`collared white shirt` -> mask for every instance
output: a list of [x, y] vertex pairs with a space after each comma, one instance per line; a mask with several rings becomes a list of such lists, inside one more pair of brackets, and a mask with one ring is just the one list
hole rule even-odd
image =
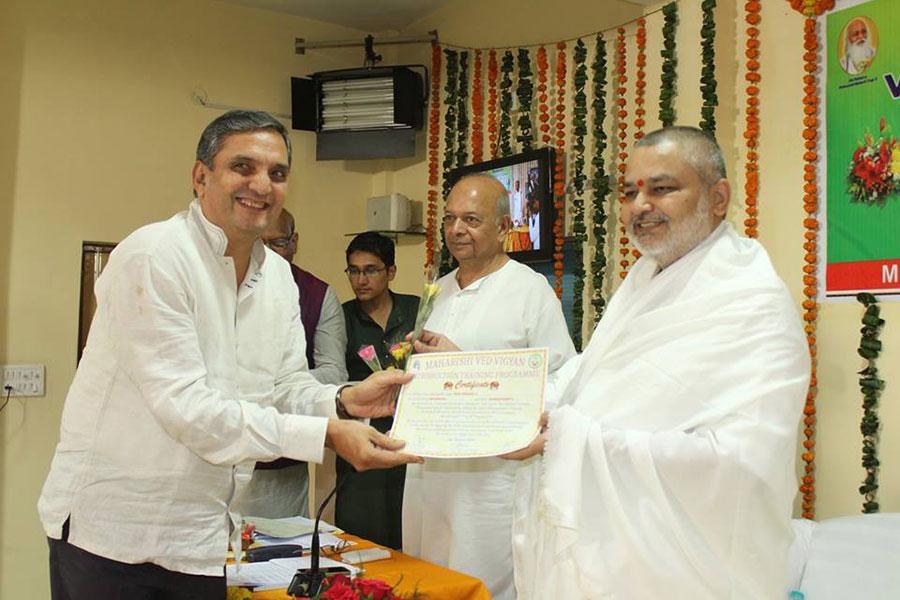
[[[406, 553], [477, 577], [483, 581], [495, 600], [513, 600], [516, 593], [513, 580], [512, 527], [517, 480], [529, 471], [534, 461], [521, 462], [490, 457], [473, 459], [431, 460], [421, 465], [407, 465], [403, 510], [403, 548]], [[559, 301], [544, 276], [510, 259], [503, 267], [460, 290], [455, 270], [439, 280], [441, 290], [425, 329], [443, 334], [465, 351], [548, 347], [548, 369], [553, 372], [575, 353]]]
[[64, 521], [70, 519], [69, 542], [92, 553], [126, 563], [152, 562], [172, 571], [221, 576], [231, 527], [240, 521], [232, 506], [251, 476], [255, 461], [285, 457], [321, 463], [328, 416], [333, 416], [335, 387], [318, 384], [308, 372], [297, 290], [287, 263], [256, 242], [245, 281], [237, 288], [233, 259], [224, 255], [228, 241], [223, 231], [205, 219], [196, 200], [187, 211], [137, 230], [117, 246], [96, 285], [97, 309], [85, 351], [65, 403], [57, 449], [37, 507], [47, 535], [59, 539]]

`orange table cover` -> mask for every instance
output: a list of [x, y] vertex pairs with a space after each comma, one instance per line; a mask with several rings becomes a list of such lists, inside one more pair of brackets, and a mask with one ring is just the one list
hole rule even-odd
[[[395, 587], [395, 592], [399, 595], [411, 595], [416, 591], [428, 600], [490, 600], [491, 596], [484, 584], [478, 579], [446, 568], [423, 561], [390, 549], [392, 558], [360, 564], [365, 570], [363, 577], [382, 580]], [[269, 590], [256, 592], [252, 596], [254, 600], [285, 600], [289, 598], [285, 590]], [[382, 547], [374, 543], [348, 534], [342, 534], [342, 538], [356, 542], [349, 550], [358, 550], [375, 547]]]

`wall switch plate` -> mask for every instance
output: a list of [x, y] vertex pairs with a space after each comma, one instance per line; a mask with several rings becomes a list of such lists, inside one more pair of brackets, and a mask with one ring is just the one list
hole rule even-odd
[[7, 394], [6, 386], [11, 385], [13, 390], [8, 394], [12, 397], [44, 397], [44, 385], [45, 369], [44, 365], [2, 365], [0, 385], [0, 397], [5, 398]]

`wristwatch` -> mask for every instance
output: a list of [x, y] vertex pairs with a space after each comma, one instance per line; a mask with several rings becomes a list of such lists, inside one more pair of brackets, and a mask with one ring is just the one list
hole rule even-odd
[[343, 384], [338, 387], [335, 394], [335, 398], [336, 412], [339, 418], [346, 419], [356, 418], [348, 412], [341, 400], [342, 393], [346, 388], [351, 387], [351, 384]]

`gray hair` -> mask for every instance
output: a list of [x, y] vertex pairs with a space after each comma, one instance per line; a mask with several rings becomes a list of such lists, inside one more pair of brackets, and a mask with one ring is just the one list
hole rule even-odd
[[196, 158], [211, 169], [215, 158], [227, 137], [238, 133], [265, 130], [272, 130], [281, 135], [287, 149], [288, 167], [291, 163], [292, 151], [288, 129], [273, 116], [263, 111], [237, 110], [232, 110], [220, 116], [211, 122], [202, 133], [197, 147]]
[[712, 185], [721, 179], [727, 178], [725, 162], [721, 149], [713, 136], [701, 129], [689, 126], [670, 126], [653, 131], [647, 134], [635, 144], [635, 148], [644, 147], [652, 147], [665, 142], [670, 142], [678, 145], [683, 152], [683, 158], [699, 175], [705, 184]]

